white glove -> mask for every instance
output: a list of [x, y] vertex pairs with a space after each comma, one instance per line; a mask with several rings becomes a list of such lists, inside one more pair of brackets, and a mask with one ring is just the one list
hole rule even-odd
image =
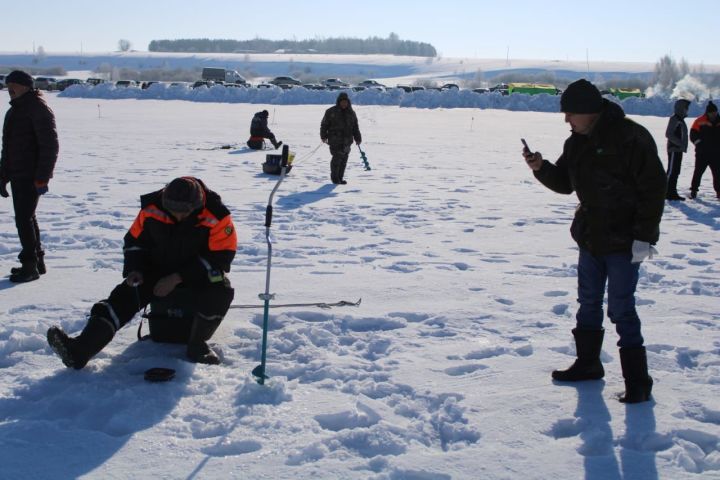
[[646, 258], [652, 259], [654, 254], [657, 254], [658, 252], [650, 243], [638, 240], [634, 240], [632, 246], [632, 256], [631, 263], [640, 263]]

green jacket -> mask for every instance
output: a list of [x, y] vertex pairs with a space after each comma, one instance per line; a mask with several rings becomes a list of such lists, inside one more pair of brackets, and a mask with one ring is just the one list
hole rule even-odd
[[534, 172], [535, 177], [553, 191], [566, 194], [576, 193], [580, 201], [571, 228], [572, 236], [579, 246], [597, 255], [613, 253], [630, 252], [634, 239], [655, 244], [659, 238], [659, 226], [664, 206], [667, 179], [652, 136], [645, 128], [626, 117], [620, 106], [604, 98], [602, 112], [591, 133], [587, 135], [572, 133], [565, 143], [562, 154], [555, 164], [545, 161], [540, 170]]
[[[320, 135], [322, 141], [327, 140], [329, 145], [348, 146], [355, 142], [360, 143], [362, 140], [357, 117], [346, 94], [341, 93], [338, 97], [336, 105], [326, 110], [321, 122]], [[339, 106], [341, 98], [348, 101], [348, 107], [344, 110]]]

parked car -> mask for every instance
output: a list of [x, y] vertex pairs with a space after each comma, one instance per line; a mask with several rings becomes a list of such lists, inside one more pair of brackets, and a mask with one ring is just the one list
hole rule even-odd
[[494, 86], [489, 88], [490, 93], [491, 92], [496, 92], [496, 91], [502, 94], [503, 95], [508, 95], [509, 93], [509, 88], [508, 84], [504, 83], [499, 83], [501, 84], [497, 84]]
[[441, 90], [451, 90], [451, 89], [455, 90], [459, 90], [460, 88], [457, 84], [451, 83], [447, 83], [440, 87]]
[[357, 84], [359, 86], [363, 86], [367, 88], [374, 88], [381, 89], [383, 90], [387, 88], [386, 86], [374, 80], [369, 79], [361, 82]]
[[79, 79], [71, 78], [69, 79], [62, 79], [56, 82], [56, 89], [59, 91], [63, 91], [71, 85], [82, 84], [86, 83]]
[[162, 83], [158, 81], [143, 81], [145, 82], [141, 82], [140, 87], [142, 89], [146, 89], [150, 87], [152, 84]]
[[412, 92], [413, 91], [413, 87], [408, 85], [396, 85], [396, 88], [401, 89], [405, 92], [408, 93]]
[[54, 77], [36, 77], [34, 80], [34, 85], [36, 89], [51, 91], [56, 89], [56, 85], [57, 81]]
[[134, 88], [138, 87], [138, 83], [136, 81], [132, 80], [120, 80], [115, 83], [115, 87], [118, 88]]
[[102, 83], [106, 83], [106, 80], [98, 78], [88, 78], [86, 81], [86, 83], [93, 85], [97, 85]]
[[337, 78], [328, 78], [322, 82], [323, 84], [324, 85], [330, 89], [337, 89], [346, 88], [350, 86], [349, 84]]
[[294, 85], [299, 86], [303, 83], [293, 77], [285, 76], [278, 76], [272, 80], [267, 83], [279, 86], [286, 85]]
[[202, 81], [197, 81], [193, 83], [192, 87], [193, 89], [203, 87], [203, 86], [209, 88], [217, 84], [215, 83], [217, 82], [210, 81], [206, 81], [200, 80]]

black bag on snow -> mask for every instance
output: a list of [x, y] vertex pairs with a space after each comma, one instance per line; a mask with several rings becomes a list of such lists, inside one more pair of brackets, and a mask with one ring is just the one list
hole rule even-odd
[[[263, 172], [267, 174], [277, 175], [281, 175], [282, 155], [278, 154], [266, 154], [266, 161], [262, 164]], [[292, 165], [288, 165], [286, 169], [286, 173], [289, 173], [292, 168]]]

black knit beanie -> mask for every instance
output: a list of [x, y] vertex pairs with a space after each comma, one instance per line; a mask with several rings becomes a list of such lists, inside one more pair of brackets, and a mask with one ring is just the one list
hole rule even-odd
[[598, 89], [590, 82], [584, 79], [580, 79], [570, 84], [562, 94], [560, 102], [561, 104], [561, 111], [565, 113], [571, 113], [588, 114], [599, 113], [602, 109], [602, 97]]
[[5, 79], [5, 83], [13, 83], [25, 86], [31, 88], [34, 86], [34, 81], [31, 75], [23, 71], [19, 70], [15, 70], [8, 74]]
[[717, 112], [718, 110], [717, 106], [711, 101], [709, 101], [706, 107], [705, 113]]
[[189, 213], [201, 208], [204, 204], [204, 196], [202, 188], [198, 181], [190, 177], [181, 177], [173, 180], [164, 188], [162, 195], [162, 203], [164, 208], [172, 212]]

